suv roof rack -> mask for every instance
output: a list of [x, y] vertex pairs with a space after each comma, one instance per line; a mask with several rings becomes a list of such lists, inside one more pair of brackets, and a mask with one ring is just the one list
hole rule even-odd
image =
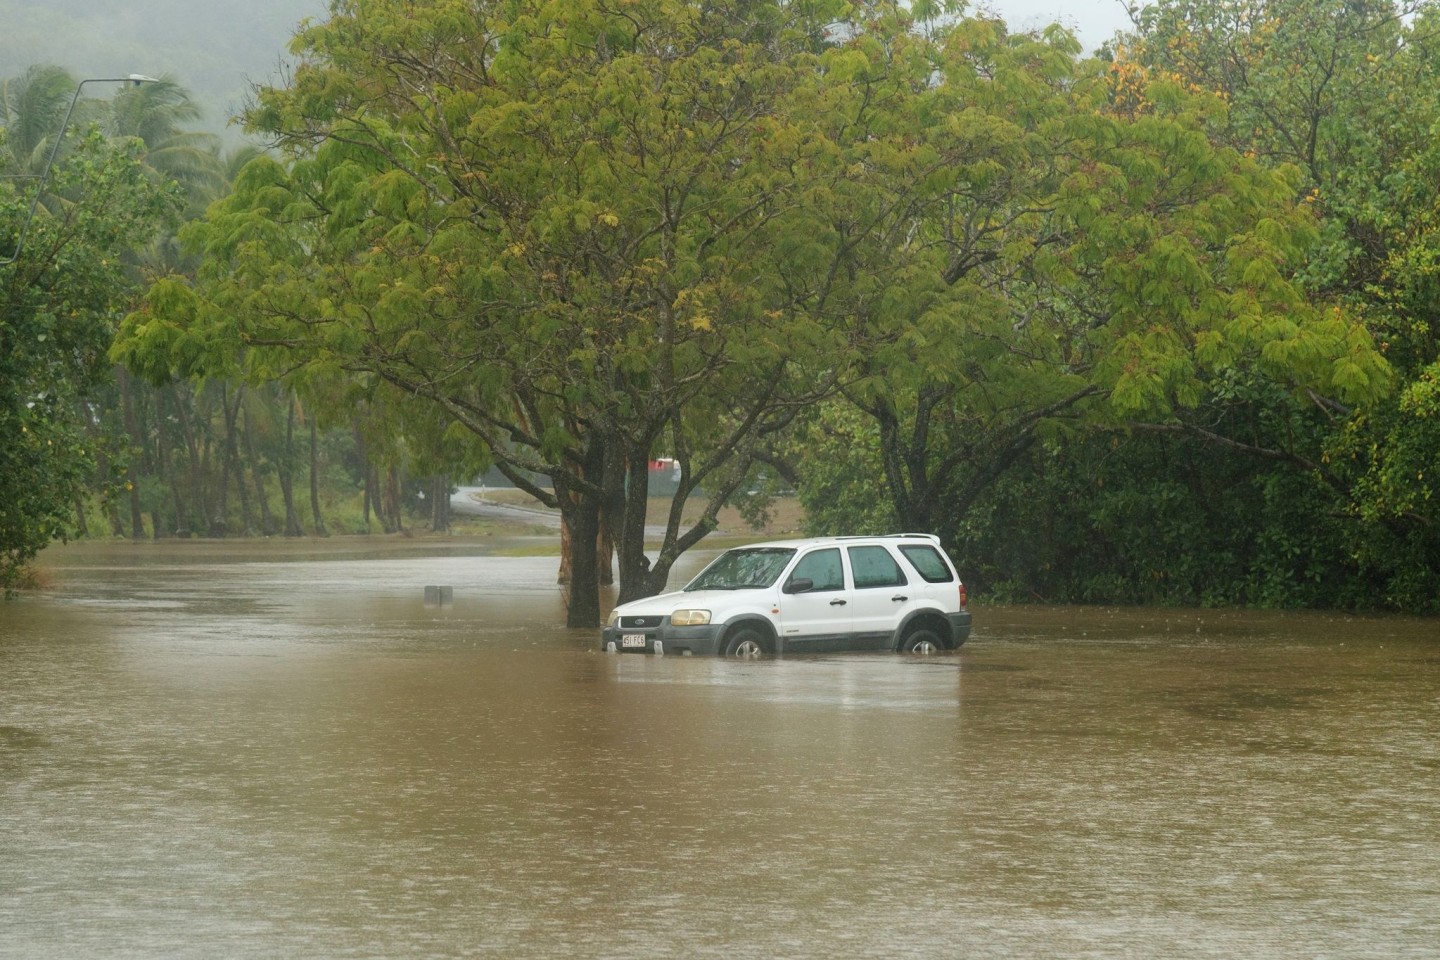
[[818, 539], [827, 539], [839, 541], [850, 540], [915, 538], [939, 543], [939, 538], [936, 534], [916, 532], [900, 532], [871, 535], [841, 535]]

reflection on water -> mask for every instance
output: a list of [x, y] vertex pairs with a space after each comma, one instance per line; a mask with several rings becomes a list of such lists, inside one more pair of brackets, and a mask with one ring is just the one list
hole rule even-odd
[[[1440, 944], [1440, 630], [1433, 621], [1217, 612], [977, 609], [975, 638], [959, 655], [920, 660], [874, 655], [732, 663], [710, 659], [603, 656], [589, 631], [565, 631], [551, 557], [498, 556], [502, 543], [360, 550], [352, 545], [154, 545], [73, 548], [51, 557], [57, 589], [0, 607], [0, 957], [1278, 957], [1436, 957]], [[423, 588], [453, 585], [453, 605], [425, 607]]]

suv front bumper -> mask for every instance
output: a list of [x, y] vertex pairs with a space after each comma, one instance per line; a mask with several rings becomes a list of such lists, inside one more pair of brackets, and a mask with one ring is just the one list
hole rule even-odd
[[626, 628], [607, 626], [603, 628], [600, 646], [602, 651], [624, 653], [656, 653], [690, 655], [712, 655], [719, 652], [719, 640], [724, 627], [716, 624], [679, 627], [664, 623], [656, 627]]

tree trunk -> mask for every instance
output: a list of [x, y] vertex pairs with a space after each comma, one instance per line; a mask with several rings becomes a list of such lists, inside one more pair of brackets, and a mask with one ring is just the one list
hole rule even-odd
[[909, 487], [900, 452], [899, 427], [898, 419], [883, 400], [870, 411], [877, 421], [881, 464], [897, 521], [901, 530], [917, 529], [912, 522], [912, 506]]
[[401, 483], [398, 468], [391, 465], [387, 473], [385, 496], [386, 511], [390, 520], [390, 530], [402, 534], [407, 534], [403, 520], [403, 512], [401, 492]]
[[600, 625], [599, 559], [601, 519], [604, 499], [601, 493], [606, 463], [606, 444], [604, 438], [592, 436], [581, 454], [580, 476], [590, 481], [587, 487], [572, 487], [572, 478], [563, 472], [552, 478], [564, 528], [563, 533], [568, 534], [570, 549], [566, 597], [567, 627], [594, 628]]
[[[77, 415], [82, 420], [88, 448], [97, 451], [95, 470], [89, 486], [94, 489], [104, 489], [109, 477], [109, 466], [103, 443], [101, 442], [94, 409], [89, 403], [83, 402], [77, 405]], [[72, 500], [75, 511], [77, 536], [89, 537], [88, 522], [83, 494], [77, 493]]]
[[[103, 494], [100, 505], [108, 524], [111, 537], [124, 537], [124, 527], [120, 517], [118, 505], [108, 492], [112, 475], [112, 467], [102, 435], [102, 428], [91, 404], [85, 403], [80, 405], [84, 420], [85, 430], [89, 446], [96, 451], [96, 466], [93, 484], [93, 489], [107, 492]], [[86, 538], [90, 535], [84, 495], [77, 495], [75, 499], [77, 536]]]
[[357, 428], [354, 432], [357, 452], [364, 476], [363, 485], [363, 520], [366, 533], [370, 533], [372, 508], [374, 501], [374, 469], [369, 460], [368, 449], [362, 432]]
[[384, 490], [378, 466], [370, 463], [367, 467], [366, 485], [367, 489], [367, 499], [384, 533], [393, 533], [394, 531], [386, 513], [384, 499]]
[[557, 574], [557, 585], [568, 585], [571, 577], [572, 557], [573, 547], [569, 525], [564, 522], [565, 510], [562, 506], [561, 512], [562, 520], [560, 531], [560, 556]]
[[[171, 384], [170, 393], [174, 405], [177, 422], [180, 428], [187, 456], [191, 504], [197, 507], [199, 517], [202, 521], [207, 519], [210, 513], [199, 449], [189, 412], [181, 395], [178, 384]], [[177, 529], [177, 535], [188, 537], [191, 532], [190, 517], [184, 520], [183, 533]], [[172, 472], [172, 482], [178, 482], [178, 478]]]
[[[244, 470], [239, 451], [239, 443], [237, 437], [239, 417], [244, 395], [243, 385], [235, 389], [233, 410], [227, 400], [225, 404], [225, 455], [227, 476], [233, 472], [236, 489], [241, 501], [242, 523], [243, 536], [252, 536], [255, 531], [249, 493], [244, 476]], [[224, 397], [228, 398], [228, 391]]]
[[261, 534], [267, 536], [275, 532], [275, 524], [269, 508], [267, 493], [260, 459], [258, 455], [254, 435], [253, 419], [248, 407], [244, 413], [244, 435], [247, 457], [250, 464], [261, 520]]
[[279, 471], [279, 476], [286, 517], [285, 522], [285, 537], [299, 537], [304, 535], [294, 503], [293, 486], [295, 404], [293, 396], [287, 396], [287, 421], [284, 448]]
[[[127, 466], [126, 473], [131, 525], [131, 537], [136, 540], [144, 538], [144, 525], [140, 487], [141, 474], [133, 461], [133, 456], [140, 455], [148, 448], [140, 432], [136, 413], [131, 380], [127, 368], [120, 366], [115, 369], [121, 398], [123, 424], [133, 449], [131, 462]], [[158, 523], [158, 517], [152, 517], [152, 521]]]
[[163, 398], [173, 403], [173, 394], [168, 390], [156, 394], [157, 410], [157, 477], [170, 491], [173, 514], [168, 529], [156, 519], [154, 534], [156, 539], [166, 536], [189, 538], [188, 513], [183, 488], [172, 460], [170, 448], [173, 437], [167, 437], [166, 418], [158, 405]]
[[566, 625], [573, 628], [593, 628], [599, 626], [599, 590], [598, 567], [596, 560], [600, 514], [598, 497], [590, 496], [571, 497], [567, 495], [560, 498], [562, 521], [571, 546], [566, 595], [567, 616]]
[[318, 425], [312, 416], [309, 420], [309, 476], [310, 498], [315, 534], [321, 537], [327, 537], [328, 533], [321, 510], [320, 499], [318, 442]]
[[[611, 532], [612, 528], [607, 511], [602, 508], [599, 514], [595, 552], [595, 566], [598, 585], [607, 586], [614, 584], [614, 571], [615, 543]], [[561, 552], [557, 583], [564, 585], [570, 583], [573, 551], [570, 528], [562, 522], [561, 527]]]
[[632, 448], [624, 459], [607, 470], [607, 498], [610, 516], [619, 518], [615, 525], [619, 532], [618, 552], [620, 572], [620, 590], [616, 602], [623, 603], [646, 596], [653, 592], [648, 587], [651, 563], [644, 550], [645, 525], [649, 496], [649, 450]]
[[433, 532], [449, 532], [451, 508], [450, 503], [450, 483], [448, 477], [440, 474], [432, 478], [431, 489], [431, 527]]
[[[178, 538], [187, 538], [191, 535], [187, 520], [188, 512], [184, 498], [182, 487], [175, 475], [175, 471], [167, 453], [162, 446], [160, 462], [172, 496], [173, 510], [173, 517], [170, 534]], [[157, 526], [157, 539], [159, 536], [159, 527]]]
[[363, 489], [363, 502], [362, 513], [364, 526], [367, 533], [370, 531], [372, 510], [372, 480], [373, 472], [367, 463], [365, 470]]

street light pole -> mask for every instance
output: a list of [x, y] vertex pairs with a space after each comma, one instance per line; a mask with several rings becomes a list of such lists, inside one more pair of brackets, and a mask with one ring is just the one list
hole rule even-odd
[[23, 248], [31, 222], [35, 215], [40, 197], [42, 195], [52, 167], [57, 157], [68, 123], [85, 84], [104, 82], [129, 83], [137, 87], [143, 83], [161, 82], [158, 79], [138, 74], [132, 74], [125, 78], [89, 78], [81, 80], [77, 85], [74, 94], [55, 137], [54, 143], [39, 177], [37, 186], [19, 235], [14, 252], [8, 258], [0, 259], [0, 266], [14, 263], [18, 258]]

